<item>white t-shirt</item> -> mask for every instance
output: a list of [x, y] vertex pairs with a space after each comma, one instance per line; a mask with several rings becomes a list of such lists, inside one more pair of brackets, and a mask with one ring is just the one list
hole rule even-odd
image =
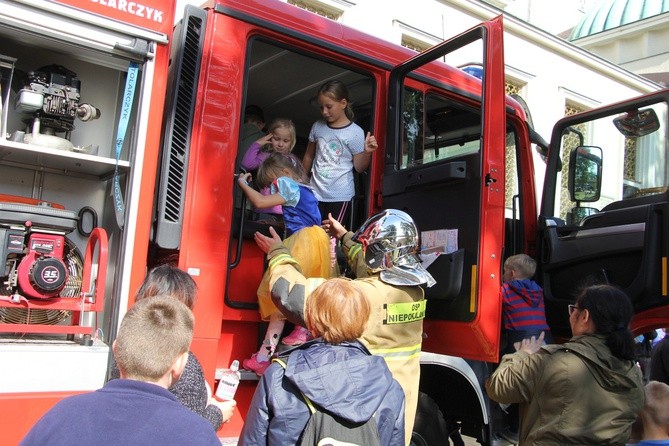
[[344, 128], [330, 128], [325, 121], [319, 120], [313, 124], [309, 136], [309, 141], [316, 143], [314, 159], [312, 169], [311, 185], [317, 200], [324, 202], [331, 202], [350, 201], [354, 195], [353, 172], [353, 155], [364, 152], [364, 132], [358, 125], [352, 122]]

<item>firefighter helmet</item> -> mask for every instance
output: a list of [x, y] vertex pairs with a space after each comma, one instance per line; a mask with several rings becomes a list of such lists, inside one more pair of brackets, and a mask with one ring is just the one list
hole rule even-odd
[[373, 272], [381, 272], [381, 279], [385, 282], [396, 285], [418, 285], [426, 282], [430, 286], [435, 282], [431, 276], [422, 266], [418, 255], [419, 251], [419, 235], [418, 230], [412, 218], [405, 212], [394, 209], [387, 209], [369, 218], [353, 236], [353, 240], [362, 244], [367, 267]]

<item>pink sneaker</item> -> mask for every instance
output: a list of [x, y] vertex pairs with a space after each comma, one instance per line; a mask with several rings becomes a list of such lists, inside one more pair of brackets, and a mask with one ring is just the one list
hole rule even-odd
[[257, 375], [262, 375], [269, 366], [271, 361], [257, 361], [257, 353], [253, 353], [251, 358], [243, 360], [242, 365], [244, 369], [250, 370], [254, 371]]
[[295, 346], [303, 344], [312, 339], [310, 332], [306, 328], [299, 326], [295, 326], [294, 330], [290, 334], [283, 338], [281, 342], [286, 345]]

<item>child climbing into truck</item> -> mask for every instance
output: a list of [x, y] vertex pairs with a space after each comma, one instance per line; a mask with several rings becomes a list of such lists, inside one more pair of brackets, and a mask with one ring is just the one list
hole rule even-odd
[[[317, 200], [307, 182], [307, 178], [301, 165], [292, 157], [278, 153], [272, 153], [261, 164], [256, 180], [260, 187], [270, 187], [271, 195], [263, 195], [248, 184], [251, 177], [250, 173], [240, 175], [238, 183], [242, 190], [254, 207], [265, 207], [281, 205], [283, 213], [287, 237], [284, 242], [300, 265], [305, 276], [310, 277], [329, 277], [334, 273], [330, 264], [329, 237], [321, 227], [321, 218]], [[285, 318], [272, 302], [269, 287], [269, 276], [265, 273], [258, 289], [258, 300], [262, 319], [270, 322], [259, 350], [250, 358], [243, 361], [244, 368], [252, 370], [261, 376], [270, 363], [270, 358], [275, 352], [285, 324]], [[289, 345], [299, 345], [309, 340], [310, 336], [306, 328], [296, 326], [292, 333], [284, 338], [283, 343]]]

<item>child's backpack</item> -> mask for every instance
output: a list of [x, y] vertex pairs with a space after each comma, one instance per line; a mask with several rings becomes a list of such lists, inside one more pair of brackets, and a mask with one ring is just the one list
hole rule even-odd
[[[311, 415], [299, 439], [297, 444], [301, 446], [380, 446], [380, 441], [376, 421], [373, 416], [365, 422], [361, 423], [352, 423], [322, 410], [316, 406], [302, 393], [302, 396], [310, 411]], [[280, 359], [276, 358], [272, 361], [278, 362], [285, 370], [286, 363]]]

